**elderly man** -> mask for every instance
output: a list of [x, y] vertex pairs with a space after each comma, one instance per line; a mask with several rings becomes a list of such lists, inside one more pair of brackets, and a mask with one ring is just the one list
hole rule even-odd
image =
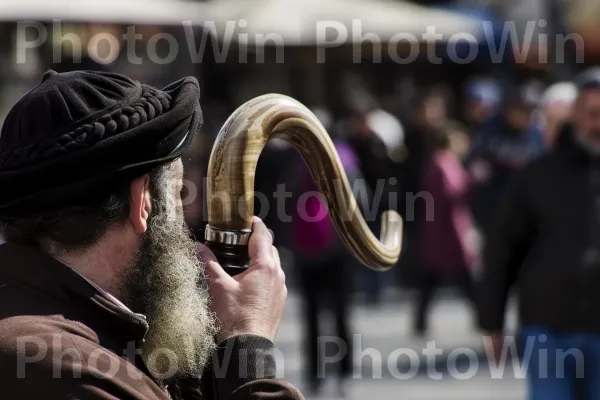
[[[264, 399], [302, 399], [302, 395], [291, 385], [275, 378], [273, 345], [286, 297], [284, 278], [270, 232], [259, 219], [255, 221], [249, 247], [251, 267], [234, 278], [225, 273], [208, 249], [196, 246], [184, 224], [181, 197], [183, 167], [181, 160], [201, 122], [198, 82], [189, 77], [160, 90], [115, 74], [82, 71], [60, 74], [50, 71], [43, 77], [43, 81], [20, 100], [9, 113], [0, 135], [0, 222], [5, 243], [0, 246], [0, 372], [3, 399]], [[202, 383], [199, 378], [211, 360], [214, 373]]]

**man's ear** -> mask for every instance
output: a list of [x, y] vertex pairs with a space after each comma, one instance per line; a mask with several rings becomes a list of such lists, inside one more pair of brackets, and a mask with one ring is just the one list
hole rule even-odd
[[136, 233], [140, 235], [146, 232], [148, 220], [151, 212], [151, 199], [149, 189], [150, 180], [149, 175], [144, 175], [144, 176], [137, 178], [130, 183], [130, 194], [129, 199], [130, 213], [129, 217]]

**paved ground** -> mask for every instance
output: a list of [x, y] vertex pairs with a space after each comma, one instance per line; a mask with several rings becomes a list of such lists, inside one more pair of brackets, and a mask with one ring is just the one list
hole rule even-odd
[[[484, 357], [481, 338], [473, 331], [471, 317], [460, 301], [452, 299], [439, 300], [431, 317], [431, 335], [425, 340], [418, 340], [411, 337], [409, 327], [410, 310], [407, 301], [388, 300], [376, 310], [357, 305], [353, 318], [353, 327], [356, 333], [354, 345], [362, 349], [364, 354], [371, 354], [355, 360], [355, 377], [348, 385], [348, 399], [385, 400], [389, 399], [412, 400], [519, 400], [525, 398], [525, 380], [515, 377], [515, 372], [510, 368], [506, 370], [502, 379], [494, 377]], [[295, 295], [290, 295], [277, 345], [282, 354], [284, 364], [279, 373], [299, 387], [303, 387], [302, 376], [303, 366], [300, 309], [300, 301]], [[322, 399], [336, 399], [336, 385], [333, 380], [327, 383]], [[373, 364], [370, 360], [373, 355], [381, 360]], [[431, 350], [423, 352], [429, 342]]]

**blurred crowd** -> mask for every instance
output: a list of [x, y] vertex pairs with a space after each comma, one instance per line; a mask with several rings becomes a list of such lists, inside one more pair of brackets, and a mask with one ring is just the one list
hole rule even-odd
[[[354, 368], [352, 313], [356, 303], [376, 313], [386, 302], [406, 300], [412, 315], [410, 330], [415, 339], [428, 338], [432, 330], [432, 307], [436, 301], [462, 299], [486, 340], [486, 354], [500, 359], [505, 342], [507, 305], [514, 292], [518, 296], [519, 343], [534, 338], [532, 352], [545, 352], [545, 365], [530, 364], [530, 400], [600, 400], [600, 324], [597, 309], [600, 281], [600, 68], [581, 72], [577, 43], [569, 34], [562, 61], [549, 62], [554, 33], [578, 32], [584, 41], [587, 67], [600, 60], [598, 0], [499, 0], [423, 1], [414, 2], [445, 9], [490, 23], [493, 37], [477, 38], [478, 59], [467, 63], [451, 63], [443, 50], [439, 65], [421, 57], [402, 66], [388, 59], [376, 63], [362, 41], [327, 50], [327, 63], [312, 64], [311, 57], [321, 44], [286, 46], [287, 63], [274, 62], [276, 49], [267, 46], [263, 53], [250, 51], [250, 61], [234, 59], [249, 48], [235, 43], [228, 58], [212, 40], [198, 47], [184, 44], [190, 32], [173, 27], [139, 25], [135, 31], [142, 37], [132, 49], [119, 42], [120, 57], [107, 65], [96, 62], [103, 57], [88, 48], [77, 58], [73, 36], [85, 44], [99, 32], [125, 38], [133, 33], [123, 25], [98, 23], [65, 24], [58, 30], [46, 25], [53, 39], [27, 50], [27, 62], [15, 64], [17, 25], [4, 21], [0, 27], [0, 97], [0, 124], [9, 108], [33, 85], [48, 67], [60, 72], [78, 69], [113, 71], [157, 87], [190, 74], [199, 79], [204, 123], [189, 153], [185, 155], [184, 202], [186, 221], [200, 242], [207, 222], [205, 182], [212, 146], [224, 123], [244, 99], [271, 91], [290, 95], [309, 106], [330, 135], [365, 219], [375, 235], [380, 234], [382, 214], [391, 208], [403, 217], [403, 247], [399, 263], [387, 272], [374, 271], [359, 265], [342, 243], [328, 214], [328, 203], [319, 196], [305, 196], [317, 191], [314, 178], [299, 155], [286, 141], [270, 140], [261, 154], [255, 178], [255, 211], [273, 231], [290, 291], [301, 297], [307, 395], [323, 393], [323, 366], [327, 364], [326, 377], [336, 376], [342, 396]], [[183, 52], [168, 63], [132, 63], [124, 50], [142, 54], [149, 48], [148, 38], [169, 34], [206, 59], [191, 64]], [[540, 379], [534, 371], [558, 371], [556, 353], [569, 354], [575, 349], [585, 356], [586, 376], [584, 385], [574, 378], [579, 366], [572, 362], [564, 364], [563, 376]], [[240, 12], [241, 2], [231, 2], [236, 21], [243, 14], [246, 20], [274, 21], [284, 26], [287, 20], [265, 17], [268, 4], [275, 7], [273, 13], [289, 10], [272, 1]], [[514, 37], [504, 34], [508, 22], [533, 41], [522, 59], [510, 53], [493, 62], [494, 48], [521, 47]], [[326, 335], [340, 339], [347, 347], [336, 363], [324, 363], [325, 355], [318, 338]], [[153, 42], [159, 55], [170, 55], [169, 40]], [[421, 43], [420, 50], [441, 50], [445, 45], [430, 48]], [[356, 49], [362, 54], [358, 63], [353, 56]], [[200, 29], [190, 35], [205, 38]]]
[[[274, 206], [260, 215], [275, 232], [277, 245], [282, 249], [291, 283], [303, 295], [308, 366], [305, 375], [313, 392], [318, 392], [323, 382], [317, 377], [322, 358], [316, 339], [324, 333], [319, 324], [319, 315], [330, 310], [337, 336], [350, 343], [351, 331], [349, 320], [355, 292], [369, 305], [377, 305], [387, 290], [412, 290], [414, 307], [412, 330], [417, 337], [426, 337], [428, 330], [428, 314], [437, 289], [449, 287], [458, 290], [475, 312], [480, 301], [477, 287], [486, 267], [482, 255], [486, 240], [494, 235], [503, 201], [516, 174], [537, 158], [571, 142], [568, 132], [579, 90], [575, 82], [558, 82], [545, 85], [535, 80], [511, 87], [502, 87], [491, 77], [474, 77], [467, 82], [462, 93], [455, 93], [440, 85], [415, 88], [410, 95], [379, 96], [360, 87], [348, 89], [345, 114], [335, 115], [324, 104], [313, 105], [313, 110], [330, 134], [364, 213], [373, 232], [379, 233], [381, 213], [390, 208], [397, 209], [404, 219], [404, 246], [400, 263], [392, 271], [384, 273], [358, 268], [339, 240], [327, 213], [326, 204], [316, 196], [302, 204], [307, 215], [324, 217], [307, 219], [298, 215], [297, 199], [303, 194], [316, 189], [312, 178], [303, 162], [288, 144], [275, 140], [269, 143], [261, 156], [257, 172], [255, 189], [271, 200], [281, 184], [294, 196], [285, 206], [290, 220], [283, 221]], [[203, 178], [213, 140], [231, 110], [216, 101], [205, 108], [206, 122], [204, 143], [197, 143], [196, 153], [187, 167], [188, 179], [198, 183]], [[204, 222], [202, 216], [202, 200], [188, 206], [188, 221], [201, 238]], [[352, 351], [348, 345], [349, 352], [339, 362], [338, 374], [341, 384], [352, 372]], [[492, 276], [485, 284], [508, 292], [510, 284]], [[465, 103], [460, 107], [455, 106], [459, 100]]]
[[[595, 282], [600, 283], [600, 229], [596, 227], [600, 169], [600, 101], [600, 72], [593, 69], [570, 81], [549, 82], [527, 81], [511, 85], [497, 81], [495, 75], [469, 77], [458, 92], [455, 83], [422, 85], [410, 82], [378, 92], [350, 78], [336, 104], [308, 104], [330, 135], [371, 231], [378, 235], [383, 211], [396, 209], [404, 219], [403, 251], [398, 265], [386, 272], [375, 272], [358, 265], [341, 242], [330, 219], [324, 198], [303, 196], [316, 190], [314, 180], [297, 152], [286, 142], [271, 139], [261, 155], [255, 177], [255, 191], [264, 201], [256, 201], [256, 212], [274, 232], [290, 287], [302, 296], [307, 366], [304, 370], [310, 392], [318, 393], [324, 383], [319, 370], [324, 358], [317, 339], [325, 333], [321, 315], [328, 312], [335, 332], [327, 332], [349, 345], [336, 367], [342, 393], [353, 368], [351, 313], [357, 298], [375, 311], [389, 293], [410, 293], [413, 308], [412, 331], [416, 338], [427, 337], [430, 325], [429, 312], [439, 289], [451, 288], [463, 297], [483, 331], [492, 336], [492, 353], [501, 351], [506, 303], [513, 286], [520, 286], [520, 311], [524, 335], [547, 335], [558, 348], [581, 347], [600, 365], [600, 340], [586, 334], [600, 335], [600, 320], [593, 313]], [[206, 224], [204, 182], [213, 142], [236, 105], [210, 95], [203, 100], [204, 125], [185, 161], [184, 203], [187, 221], [200, 241]], [[160, 86], [165, 77], [146, 67], [127, 69], [127, 65], [113, 67], [142, 81]], [[536, 399], [571, 399], [549, 395], [569, 391], [569, 380], [551, 385], [547, 380], [538, 386]], [[56, 71], [80, 68], [100, 69], [97, 64], [70, 64], [51, 65]], [[7, 104], [11, 102], [7, 83], [3, 96]], [[185, 73], [174, 67], [169, 73]]]

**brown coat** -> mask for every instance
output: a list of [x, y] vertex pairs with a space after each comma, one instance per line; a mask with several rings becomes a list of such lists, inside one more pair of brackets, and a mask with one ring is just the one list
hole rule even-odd
[[[133, 400], [202, 399], [200, 379], [192, 378], [166, 384], [152, 377], [136, 350], [142, 342], [149, 326], [142, 316], [129, 312], [70, 268], [34, 249], [10, 243], [0, 245], [0, 378], [3, 388], [2, 400], [71, 399], [129, 399]], [[249, 336], [240, 336], [222, 344], [217, 354], [219, 360], [227, 359], [225, 348], [248, 355], [243, 358], [232, 357], [223, 375], [216, 383], [219, 399], [302, 399], [302, 395], [292, 385], [276, 379], [272, 343], [264, 338]], [[238, 358], [245, 363], [235, 362]]]

